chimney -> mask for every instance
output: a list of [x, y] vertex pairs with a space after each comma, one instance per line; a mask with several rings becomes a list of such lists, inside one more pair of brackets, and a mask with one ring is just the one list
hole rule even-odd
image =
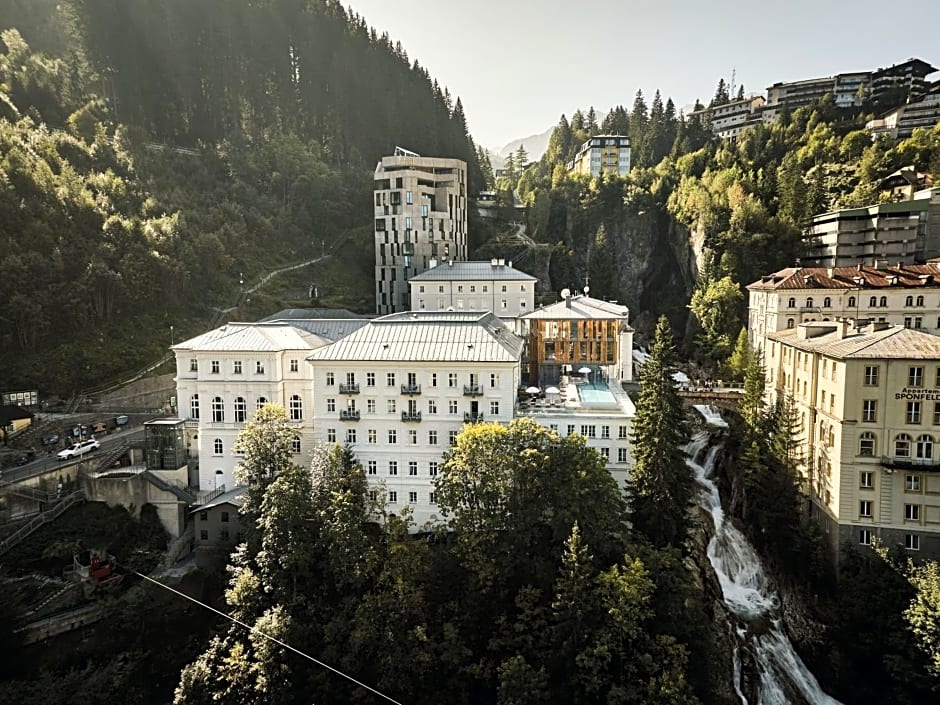
[[505, 259], [499, 259], [498, 262], [498, 266], [503, 267], [501, 266], [505, 266]]
[[829, 267], [828, 269], [827, 267], [827, 277], [831, 279], [833, 278], [834, 274], [834, 269], [833, 267]]
[[566, 308], [570, 309], [571, 307], [571, 296], [567, 296], [565, 300], [566, 304]]
[[513, 264], [513, 263], [510, 259], [508, 262], [508, 267], [512, 268]]
[[492, 258], [491, 261], [491, 266], [495, 267], [496, 266], [498, 261], [496, 258]]
[[453, 265], [453, 260], [448, 260], [448, 266], [452, 267]]
[[438, 264], [437, 258], [433, 258], [429, 260], [429, 269], [431, 269], [435, 268]]

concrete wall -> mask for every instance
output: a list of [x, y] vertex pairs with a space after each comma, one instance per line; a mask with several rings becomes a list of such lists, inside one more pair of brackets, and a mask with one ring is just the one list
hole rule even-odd
[[154, 505], [162, 525], [172, 538], [178, 537], [182, 533], [185, 522], [185, 504], [174, 495], [158, 488], [139, 475], [94, 478], [84, 477], [82, 481], [89, 501], [105, 502], [110, 506], [122, 506], [133, 512], [134, 516], [139, 516], [141, 507], [148, 503]]
[[89, 405], [96, 410], [107, 410], [124, 411], [132, 409], [147, 410], [164, 410], [168, 399], [176, 396], [175, 371], [167, 374], [144, 378], [125, 386], [118, 390], [96, 397]]

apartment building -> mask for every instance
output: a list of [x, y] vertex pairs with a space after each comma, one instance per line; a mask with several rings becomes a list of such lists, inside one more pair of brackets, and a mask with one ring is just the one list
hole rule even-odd
[[204, 491], [212, 491], [224, 486], [230, 489], [235, 486], [234, 469], [241, 459], [233, 451], [234, 442], [256, 410], [268, 402], [283, 406], [296, 430], [294, 452], [298, 462], [303, 462], [313, 440], [312, 411], [313, 398], [312, 373], [304, 359], [312, 351], [369, 322], [364, 319], [298, 320], [288, 322], [230, 323], [173, 346], [176, 362], [177, 398], [180, 418], [185, 419], [191, 474], [198, 477], [198, 487]]
[[451, 446], [466, 423], [487, 422], [507, 423], [512, 419], [521, 376], [522, 339], [506, 328], [492, 312], [428, 311], [391, 314], [372, 321], [355, 332], [308, 355], [313, 395], [313, 438], [324, 443], [349, 443], [366, 472], [373, 493], [385, 492], [389, 510], [408, 507], [418, 526], [439, 521], [432, 483], [441, 466], [444, 452]]
[[768, 386], [776, 396], [787, 394], [795, 400], [805, 488], [811, 499], [812, 510], [825, 530], [835, 555], [846, 545], [869, 546], [876, 537], [890, 547], [899, 547], [914, 556], [940, 557], [940, 409], [940, 338], [917, 330], [877, 323], [856, 331], [843, 322], [811, 322], [768, 335], [769, 343], [763, 352]]
[[598, 135], [589, 139], [582, 144], [572, 161], [567, 164], [567, 170], [569, 174], [588, 175], [595, 178], [602, 175], [626, 176], [630, 171], [631, 165], [630, 142], [628, 136], [618, 135]]
[[905, 102], [917, 102], [926, 95], [929, 87], [929, 82], [926, 77], [938, 69], [924, 61], [912, 57], [906, 61], [886, 68], [881, 68], [871, 73], [870, 82], [870, 92], [871, 98], [875, 103], [884, 102], [892, 104], [899, 104]]
[[504, 259], [492, 259], [488, 261], [462, 262], [449, 261], [439, 263], [433, 259], [428, 270], [411, 278], [409, 284], [413, 309], [417, 311], [464, 311], [490, 311], [503, 319], [512, 319], [534, 310], [536, 278], [514, 268], [511, 261], [507, 263]]
[[465, 260], [467, 255], [467, 165], [463, 160], [422, 156], [397, 147], [393, 156], [383, 157], [377, 165], [374, 176], [375, 290], [377, 312], [381, 315], [411, 309], [408, 282], [410, 278], [425, 271], [433, 260]]
[[735, 100], [725, 104], [706, 108], [689, 113], [689, 118], [697, 118], [709, 124], [713, 132], [720, 138], [733, 140], [747, 128], [760, 123], [762, 119], [762, 109], [766, 101], [763, 96], [758, 95], [739, 100]]
[[873, 266], [880, 262], [886, 262], [911, 264], [925, 261], [940, 254], [940, 188], [928, 188], [915, 193], [911, 200], [878, 204], [866, 207], [842, 209], [815, 215], [803, 235], [805, 255], [801, 261], [809, 266], [840, 267], [863, 265]]
[[860, 327], [870, 322], [886, 323], [940, 335], [940, 263], [928, 263], [918, 265], [864, 266], [832, 268], [806, 267], [787, 268], [766, 276], [748, 286], [748, 330], [752, 346], [767, 347], [767, 336], [781, 330], [793, 329], [804, 323], [829, 322], [845, 319]]
[[878, 118], [872, 120], [866, 123], [866, 129], [876, 136], [885, 134], [895, 139], [902, 139], [910, 137], [916, 129], [921, 128], [929, 131], [940, 122], [940, 85], [920, 100], [902, 105]]

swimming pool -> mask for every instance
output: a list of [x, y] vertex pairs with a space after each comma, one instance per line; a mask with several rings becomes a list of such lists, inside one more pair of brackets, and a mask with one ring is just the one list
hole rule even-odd
[[581, 385], [577, 385], [578, 393], [580, 399], [583, 403], [590, 404], [615, 404], [616, 402], [613, 394], [605, 387], [596, 387], [586, 384]]

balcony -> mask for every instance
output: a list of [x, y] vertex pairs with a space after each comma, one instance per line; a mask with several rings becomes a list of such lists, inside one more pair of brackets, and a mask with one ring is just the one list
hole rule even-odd
[[348, 383], [346, 384], [339, 384], [339, 390], [340, 394], [360, 394], [360, 387], [358, 383]]
[[401, 422], [421, 422], [421, 412], [416, 411], [414, 412], [405, 411], [401, 412]]
[[902, 470], [915, 470], [927, 472], [940, 472], [940, 460], [935, 460], [931, 458], [917, 458], [889, 457], [883, 456], [881, 460], [881, 465], [887, 470], [901, 469]]
[[340, 411], [340, 420], [345, 421], [360, 421], [360, 411], [357, 409], [344, 409]]
[[402, 384], [401, 387], [401, 395], [421, 395], [421, 385], [417, 384]]
[[483, 390], [481, 385], [473, 384], [471, 385], [464, 385], [463, 390], [463, 396], [483, 396]]
[[481, 412], [464, 412], [464, 423], [474, 423], [483, 422], [484, 418], [484, 414]]

